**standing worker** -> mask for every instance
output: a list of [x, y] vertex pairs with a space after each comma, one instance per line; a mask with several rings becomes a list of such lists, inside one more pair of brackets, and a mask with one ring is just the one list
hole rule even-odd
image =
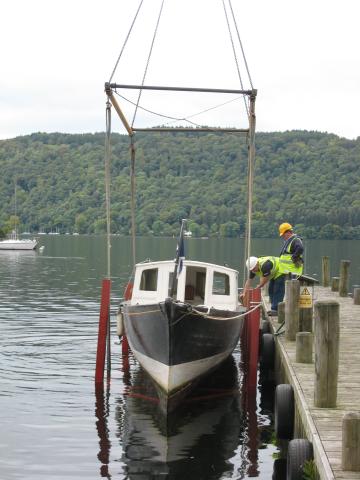
[[280, 257], [293, 262], [295, 266], [303, 266], [303, 257], [304, 249], [302, 241], [300, 237], [293, 232], [293, 228], [291, 224], [287, 223], [282, 223], [279, 227], [279, 234], [283, 241], [283, 245], [280, 253]]
[[[279, 225], [279, 234], [283, 241], [283, 245], [280, 252], [280, 259], [285, 262], [287, 262], [291, 266], [295, 266], [297, 275], [301, 275], [303, 270], [303, 254], [304, 250], [301, 238], [293, 232], [293, 226], [286, 222]], [[285, 294], [285, 283], [286, 275], [284, 274], [270, 280], [269, 287], [269, 297], [271, 301], [271, 309], [268, 313], [269, 316], [277, 316], [278, 303], [283, 301]], [[296, 271], [291, 270], [293, 274]]]

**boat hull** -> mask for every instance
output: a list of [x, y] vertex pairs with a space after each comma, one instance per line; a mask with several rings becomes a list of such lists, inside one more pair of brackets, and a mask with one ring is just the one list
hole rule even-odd
[[0, 241], [0, 250], [32, 250], [36, 249], [37, 245], [37, 241], [35, 240], [3, 240], [5, 241]]
[[166, 397], [173, 396], [177, 394], [185, 395], [193, 383], [219, 365], [230, 356], [238, 342], [243, 327], [243, 317], [239, 316], [242, 312], [235, 312], [197, 307], [167, 299], [163, 302], [150, 305], [123, 305], [122, 309], [125, 325], [125, 332], [134, 355], [160, 388], [160, 393]]

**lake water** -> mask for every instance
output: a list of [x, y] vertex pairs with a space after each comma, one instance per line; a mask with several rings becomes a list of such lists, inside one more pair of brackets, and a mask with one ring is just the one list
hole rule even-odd
[[[40, 236], [45, 252], [0, 252], [0, 375], [1, 381], [0, 398], [1, 424], [0, 447], [0, 479], [95, 479], [102, 478], [147, 480], [156, 478], [187, 479], [224, 479], [271, 478], [277, 448], [272, 441], [273, 384], [260, 381], [256, 399], [247, 399], [242, 384], [244, 377], [238, 348], [224, 370], [201, 385], [191, 398], [165, 425], [157, 410], [151, 386], [130, 354], [128, 369], [124, 363], [115, 333], [115, 316], [117, 305], [131, 272], [130, 238], [112, 237], [112, 367], [110, 388], [103, 394], [94, 392], [94, 379], [101, 281], [106, 272], [106, 250], [104, 237]], [[332, 277], [337, 274], [341, 258], [351, 260], [351, 285], [360, 283], [360, 243], [355, 241], [306, 241], [306, 270], [308, 274], [320, 276], [322, 254], [330, 257]], [[188, 239], [186, 243], [186, 257], [227, 264], [242, 271], [243, 257], [243, 239]], [[137, 259], [167, 259], [175, 256], [176, 239], [137, 238]], [[253, 240], [253, 254], [278, 254], [280, 241], [274, 240]]]

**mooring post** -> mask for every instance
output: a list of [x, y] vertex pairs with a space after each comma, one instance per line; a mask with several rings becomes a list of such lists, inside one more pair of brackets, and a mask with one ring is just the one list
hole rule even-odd
[[312, 363], [313, 339], [313, 334], [310, 332], [305, 332], [304, 331], [296, 333], [296, 362], [301, 363]]
[[342, 469], [349, 471], [360, 471], [360, 413], [356, 412], [349, 412], [344, 415], [342, 425]]
[[315, 302], [315, 320], [314, 324], [315, 342], [315, 382], [314, 401], [315, 407], [332, 408], [336, 407], [337, 395], [338, 372], [339, 356], [339, 303], [333, 300]]
[[279, 302], [278, 305], [278, 322], [279, 324], [283, 324], [285, 321], [285, 302]]
[[98, 337], [97, 352], [96, 360], [95, 383], [98, 384], [103, 384], [104, 378], [105, 359], [106, 353], [106, 345], [108, 330], [108, 323], [110, 320], [110, 297], [111, 283], [110, 279], [103, 279], [102, 284], [101, 304], [100, 308], [99, 323]]
[[312, 290], [310, 286], [305, 284], [300, 281], [299, 307], [299, 332], [312, 332], [313, 328], [312, 326], [313, 320], [313, 307]]
[[331, 291], [336, 292], [340, 291], [339, 290], [339, 279], [340, 281], [339, 277], [332, 277], [331, 286]]
[[299, 300], [300, 284], [298, 280], [286, 280], [285, 285], [285, 299], [286, 297], [285, 306], [285, 338], [291, 341], [295, 341], [296, 337], [296, 334], [299, 330]]
[[350, 261], [346, 260], [341, 260], [340, 269], [339, 293], [339, 296], [343, 297], [347, 297], [348, 296], [349, 286], [349, 273]]
[[360, 287], [356, 287], [355, 289], [354, 287], [354, 291], [353, 300], [355, 305], [360, 305]]
[[322, 259], [322, 285], [325, 287], [329, 287], [330, 283], [330, 274], [329, 261], [329, 257], [327, 256], [323, 256]]
[[[247, 315], [247, 326], [248, 340], [247, 344], [249, 364], [248, 365], [249, 373], [249, 377], [248, 386], [251, 388], [256, 388], [257, 384], [257, 371], [258, 363], [259, 341], [260, 315], [260, 308], [258, 308]], [[252, 309], [257, 305], [261, 303], [261, 289], [252, 289], [250, 292], [250, 303], [249, 308]]]

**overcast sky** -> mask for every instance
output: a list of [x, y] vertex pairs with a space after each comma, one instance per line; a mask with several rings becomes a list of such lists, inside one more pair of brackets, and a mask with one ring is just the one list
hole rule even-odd
[[[104, 83], [109, 80], [140, 1], [136, 0], [1, 0], [0, 138], [5, 139], [40, 131], [74, 133], [105, 131], [105, 104]], [[281, 0], [231, 0], [249, 69], [253, 87], [259, 90], [256, 105], [257, 131], [313, 130], [332, 133], [351, 139], [360, 136], [360, 45], [359, 36], [360, 0], [305, 0], [301, 1]], [[222, 0], [165, 0], [163, 10], [145, 80], [147, 85], [241, 89], [226, 22]], [[139, 106], [168, 117], [187, 118], [198, 124], [246, 127], [242, 101], [237, 95], [177, 94], [143, 92]], [[156, 22], [162, 0], [143, 0], [143, 5], [112, 80], [117, 83], [141, 84]], [[176, 125], [173, 121], [138, 109], [134, 126]], [[137, 101], [137, 92], [127, 90], [118, 92], [127, 99], [116, 97], [130, 124], [133, 120], [134, 106], [127, 100]], [[251, 88], [241, 57], [236, 32], [231, 24], [235, 47], [244, 88]], [[114, 115], [112, 124], [114, 132], [126, 133], [120, 122]], [[224, 0], [230, 18], [228, 0]], [[194, 115], [208, 109], [206, 114]]]

